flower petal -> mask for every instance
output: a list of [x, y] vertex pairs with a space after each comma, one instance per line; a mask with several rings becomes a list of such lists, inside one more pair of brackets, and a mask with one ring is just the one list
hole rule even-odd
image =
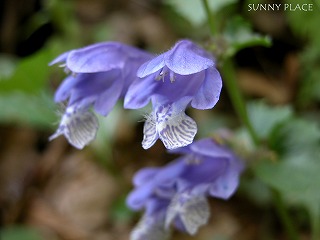
[[210, 138], [206, 138], [208, 139], [202, 139], [195, 142], [190, 146], [190, 150], [195, 153], [197, 154], [215, 158], [219, 158], [219, 159], [223, 158], [227, 158], [227, 159], [233, 156], [230, 150], [229, 150], [223, 146], [217, 143], [212, 139]]
[[163, 224], [163, 220], [161, 219], [155, 219], [155, 217], [151, 216], [149, 216], [145, 214], [131, 233], [130, 238], [130, 240], [165, 240], [169, 239], [170, 233], [170, 232], [165, 230]]
[[65, 78], [56, 91], [54, 97], [54, 101], [57, 102], [61, 102], [67, 100], [71, 93], [71, 89], [78, 83], [79, 79], [72, 76], [67, 76], [69, 77]]
[[146, 77], [147, 76], [151, 74], [156, 72], [165, 66], [164, 58], [165, 58], [167, 53], [164, 53], [141, 65], [137, 72], [137, 76], [140, 78]]
[[244, 167], [242, 163], [242, 162], [235, 158], [235, 156], [229, 159], [229, 165], [226, 170], [224, 174], [219, 177], [216, 181], [212, 183], [208, 193], [212, 196], [224, 199], [229, 199], [233, 194], [236, 190], [239, 184], [239, 176], [242, 171]]
[[103, 91], [103, 93], [98, 96], [94, 104], [94, 108], [96, 112], [104, 116], [106, 116], [113, 108], [120, 97], [123, 87], [124, 84], [123, 79], [119, 78], [119, 75], [115, 74], [113, 75], [109, 74], [111, 75], [109, 79], [107, 80], [112, 82], [110, 86]]
[[190, 196], [187, 194], [181, 193], [183, 194], [176, 194], [172, 200], [167, 210], [167, 213], [165, 221], [165, 228], [167, 229], [177, 216], [179, 216], [183, 224], [186, 231], [191, 235], [195, 235], [198, 230], [198, 228], [204, 225], [208, 222], [210, 215], [210, 210], [208, 202], [205, 196]]
[[148, 76], [148, 77], [141, 79], [140, 78], [134, 81], [129, 87], [124, 99], [124, 107], [130, 109], [136, 109], [141, 108], [147, 105], [149, 102], [151, 98], [152, 94], [154, 94], [155, 82], [154, 77], [152, 76]]
[[145, 149], [147, 149], [151, 147], [156, 141], [159, 137], [157, 132], [155, 120], [152, 112], [152, 115], [147, 118], [144, 125], [143, 132], [144, 135], [142, 143], [142, 147]]
[[170, 163], [166, 166], [161, 168], [158, 173], [155, 177], [154, 180], [155, 184], [157, 184], [163, 186], [169, 186], [169, 187], [174, 185], [174, 183], [184, 170], [185, 164], [185, 157], [183, 156]]
[[214, 68], [210, 68], [205, 71], [205, 76], [204, 81], [191, 103], [191, 106], [198, 109], [210, 109], [214, 107], [217, 102], [218, 102], [222, 86], [222, 82], [221, 77], [218, 71]]
[[70, 93], [69, 105], [75, 105], [79, 108], [90, 106], [93, 103], [95, 111], [104, 116], [108, 114], [114, 106], [121, 94], [124, 83], [119, 70], [111, 70], [113, 71], [94, 73], [85, 73], [77, 74], [75, 78], [76, 84], [71, 85], [69, 89], [66, 88]]
[[171, 70], [176, 73], [182, 75], [187, 75], [200, 72], [210, 67], [214, 66], [214, 62], [212, 59], [208, 58], [208, 54], [205, 54], [204, 50], [203, 50], [195, 44], [188, 40], [182, 40], [177, 43], [166, 55], [165, 61], [165, 65]]
[[92, 113], [88, 111], [80, 111], [82, 110], [75, 111], [72, 107], [68, 107], [63, 117], [60, 125], [55, 134], [54, 134], [48, 139], [51, 140], [63, 134], [64, 134], [70, 144], [79, 149], [83, 149], [87, 145], [93, 140], [95, 139], [97, 131], [99, 125], [96, 116]]
[[143, 185], [137, 188], [131, 192], [130, 193], [127, 197], [126, 202], [127, 206], [134, 210], [139, 210], [144, 207], [148, 200], [152, 194], [154, 190], [154, 183], [149, 181], [150, 182], [147, 182]]
[[159, 122], [156, 126], [159, 137], [162, 141], [167, 149], [173, 149], [185, 146], [191, 144], [197, 132], [197, 126], [195, 121], [184, 113], [182, 110], [181, 112], [168, 118], [166, 121]]
[[158, 172], [160, 168], [154, 167], [150, 167], [148, 168], [144, 168], [136, 173], [134, 176], [133, 180], [133, 184], [136, 186], [140, 186], [144, 184], [149, 181], [152, 181], [152, 179]]
[[111, 42], [106, 43], [100, 43], [92, 45], [76, 50], [71, 51], [67, 59], [67, 67], [72, 71], [78, 73], [86, 73], [103, 72], [118, 68], [120, 69], [124, 67], [125, 62], [128, 56], [121, 50], [123, 44]]

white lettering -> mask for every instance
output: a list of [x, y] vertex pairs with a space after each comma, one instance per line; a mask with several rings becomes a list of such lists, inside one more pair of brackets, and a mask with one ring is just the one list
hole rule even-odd
[[281, 4], [274, 4], [279, 12], [281, 5]]
[[289, 6], [289, 4], [284, 4], [284, 11], [286, 11]]

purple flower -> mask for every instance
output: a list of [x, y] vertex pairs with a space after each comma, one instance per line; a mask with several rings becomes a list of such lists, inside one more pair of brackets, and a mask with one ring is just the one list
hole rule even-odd
[[151, 55], [132, 47], [116, 42], [106, 42], [92, 45], [83, 48], [70, 51], [62, 54], [50, 63], [50, 65], [61, 63], [67, 72], [73, 73], [65, 79], [59, 87], [55, 94], [55, 101], [60, 102], [68, 100], [67, 108], [61, 120], [60, 125], [56, 132], [50, 138], [50, 140], [64, 134], [70, 144], [77, 148], [81, 149], [95, 138], [98, 127], [98, 122], [96, 117], [90, 110], [90, 106], [98, 113], [105, 116], [111, 111], [119, 98], [124, 96], [131, 82], [137, 78], [136, 73], [139, 66], [144, 62], [151, 58]]
[[[162, 167], [155, 167], [142, 169], [135, 175], [133, 181], [135, 188], [129, 195], [127, 199], [127, 205], [134, 210], [146, 209], [144, 218], [149, 219], [155, 219], [163, 225], [157, 225], [158, 228], [168, 229], [172, 223], [180, 230], [188, 233], [194, 235], [197, 231], [199, 227], [207, 223], [210, 215], [209, 205], [207, 199], [208, 196], [226, 199], [230, 198], [238, 186], [239, 182], [239, 176], [243, 169], [243, 163], [228, 149], [215, 143], [212, 139], [204, 139], [195, 142], [185, 147], [172, 151], [171, 152], [184, 154], [182, 156], [166, 166]], [[149, 228], [144, 225], [144, 232]], [[160, 220], [158, 216], [163, 216]]]
[[194, 120], [185, 114], [185, 110], [189, 104], [193, 107], [199, 109], [208, 109], [213, 108], [218, 101], [222, 85], [220, 74], [215, 67], [215, 63], [213, 57], [201, 48], [188, 40], [181, 40], [170, 50], [162, 54], [143, 64], [138, 71], [138, 77], [129, 88], [125, 98], [124, 108], [135, 109], [143, 107], [151, 101], [153, 106], [153, 110], [146, 120], [144, 127], [144, 138], [142, 144], [143, 148], [148, 149], [160, 138], [167, 149], [172, 149], [188, 145], [192, 142], [197, 130], [197, 126]]

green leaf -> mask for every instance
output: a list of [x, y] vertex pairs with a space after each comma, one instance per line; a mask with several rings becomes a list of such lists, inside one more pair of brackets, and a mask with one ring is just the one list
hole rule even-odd
[[2, 229], [0, 232], [0, 239], [3, 240], [41, 240], [42, 238], [37, 231], [31, 228], [24, 226], [12, 226]]
[[259, 162], [254, 168], [256, 175], [263, 181], [270, 186], [280, 191], [288, 202], [296, 204], [302, 204], [306, 206], [311, 203], [320, 202], [320, 190], [319, 186], [320, 178], [320, 129], [318, 125], [310, 121], [299, 119], [292, 119], [286, 122], [280, 127], [278, 129], [274, 136], [275, 144], [280, 145], [282, 150], [279, 155], [279, 161], [275, 162], [265, 161]]
[[268, 106], [265, 102], [261, 101], [257, 102], [253, 102], [249, 103], [247, 107], [250, 120], [255, 130], [259, 137], [263, 138], [267, 138], [276, 125], [291, 117], [292, 115], [292, 108], [288, 106], [284, 106], [274, 107]]
[[284, 160], [294, 162], [297, 164], [305, 164], [303, 163], [312, 159], [320, 161], [319, 157], [320, 145], [320, 128], [316, 123], [309, 121], [301, 119], [290, 119], [290, 121], [284, 122], [273, 134], [273, 142], [272, 144], [277, 146], [281, 151], [281, 155]]
[[301, 165], [297, 165], [291, 162], [287, 162], [282, 162], [273, 163], [269, 162], [264, 162], [257, 165], [254, 169], [257, 176], [264, 182], [268, 185], [282, 193], [285, 198], [289, 203], [294, 204], [299, 204], [306, 205], [313, 201], [320, 202], [320, 192], [319, 188], [320, 176], [319, 172], [320, 170], [320, 164], [314, 162], [308, 161]]
[[253, 32], [252, 28], [248, 22], [239, 16], [235, 16], [229, 21], [226, 27], [225, 31], [223, 35], [224, 40], [227, 42], [227, 49], [225, 53], [224, 52], [225, 57], [229, 57], [233, 56], [242, 49], [255, 46], [261, 46], [270, 47], [272, 42], [270, 37], [259, 34]]
[[55, 106], [50, 95], [46, 93], [38, 94], [40, 95], [28, 94], [23, 92], [15, 91], [16, 92], [4, 93], [0, 95], [0, 122], [3, 123], [27, 124], [35, 127], [44, 128], [54, 128], [53, 124], [57, 118], [55, 112]]
[[37, 53], [23, 59], [19, 62], [15, 70], [14, 74], [8, 78], [0, 81], [0, 93], [16, 90], [19, 90], [28, 93], [36, 93], [40, 90], [44, 89], [48, 80], [49, 73], [49, 69], [48, 64], [53, 58], [50, 51], [48, 49], [44, 49]]
[[[192, 24], [195, 26], [199, 26], [203, 24], [205, 22], [206, 18], [206, 14], [203, 7], [202, 2], [201, 0], [167, 0], [164, 2], [172, 6], [176, 11], [178, 13], [186, 19]], [[208, 0], [208, 4], [211, 11], [213, 12], [217, 12], [226, 6], [236, 2], [236, 0]]]

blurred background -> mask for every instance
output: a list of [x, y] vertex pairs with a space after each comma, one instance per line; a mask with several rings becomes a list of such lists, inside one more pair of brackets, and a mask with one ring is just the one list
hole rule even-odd
[[[159, 140], [151, 149], [144, 151], [141, 146], [144, 110], [124, 111], [121, 101], [107, 118], [99, 118], [100, 126], [97, 138], [92, 144], [81, 151], [71, 147], [63, 137], [48, 142], [48, 137], [55, 131], [60, 119], [61, 107], [53, 102], [53, 93], [66, 75], [58, 66], [49, 67], [48, 63], [58, 55], [68, 50], [103, 41], [119, 41], [157, 53], [166, 52], [178, 39], [188, 38], [209, 47], [216, 43], [214, 51], [217, 56], [231, 58], [235, 65], [237, 82], [246, 100], [250, 119], [262, 143], [259, 147], [253, 146], [243, 125], [237, 116], [225, 88], [216, 107], [209, 111], [188, 110], [200, 127], [196, 138], [211, 137], [218, 139], [227, 134], [231, 146], [247, 162], [247, 169], [241, 180], [241, 185], [234, 197], [227, 201], [210, 199], [212, 213], [209, 224], [201, 229], [196, 236], [192, 237], [174, 231], [172, 239], [225, 240], [288, 239], [317, 239], [320, 234], [320, 159], [319, 155], [320, 133], [319, 125], [320, 77], [320, 4], [318, 0], [291, 0], [283, 1], [209, 0], [210, 6], [221, 35], [219, 39], [211, 37], [200, 0], [1, 0], [0, 5], [0, 220], [0, 240], [128, 240], [130, 232], [139, 219], [140, 213], [131, 212], [125, 205], [125, 197], [132, 188], [131, 178], [137, 170], [147, 166], [161, 166], [173, 159]], [[301, 3], [312, 4], [312, 11], [294, 10], [249, 10], [249, 6], [260, 4], [292, 4], [292, 8]], [[286, 222], [288, 215], [293, 224], [294, 230]]]

